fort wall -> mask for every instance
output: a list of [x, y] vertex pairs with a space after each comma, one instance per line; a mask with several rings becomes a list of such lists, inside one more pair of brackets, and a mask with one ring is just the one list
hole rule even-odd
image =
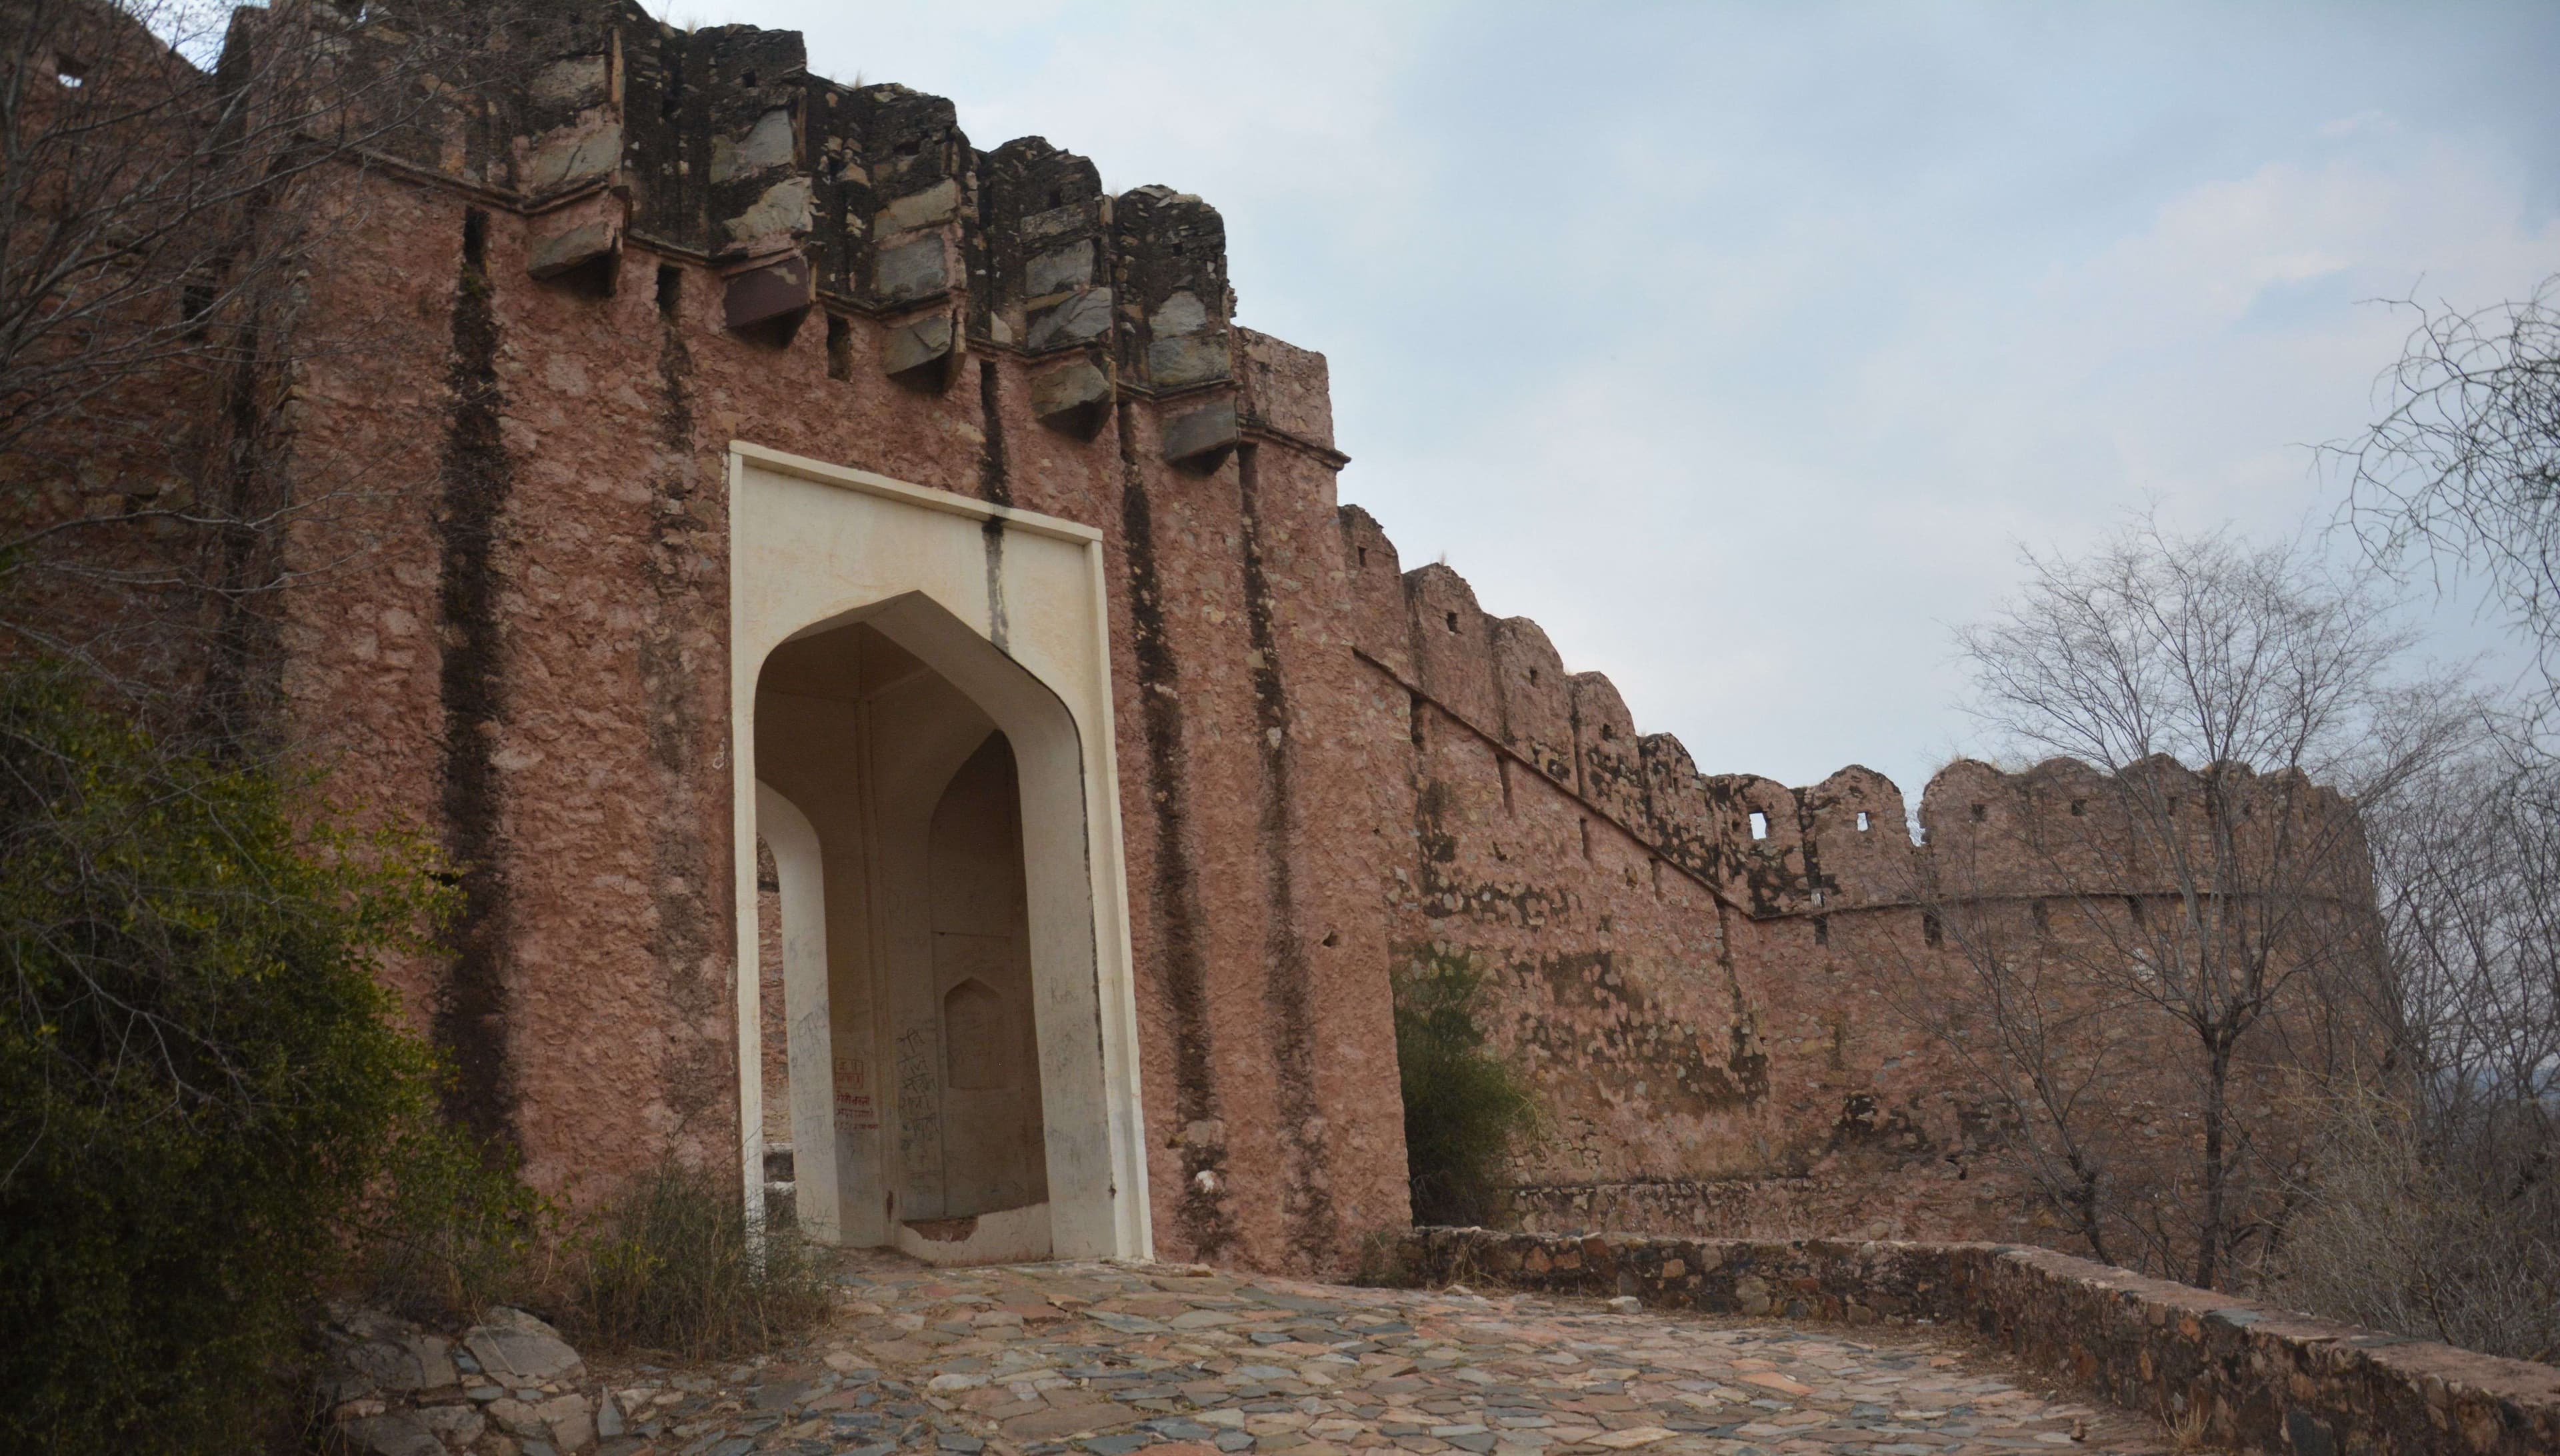
[[[1541, 1089], [1550, 1135], [1520, 1156], [1514, 1209], [1525, 1224], [1731, 1233], [2048, 1237], [1991, 1148], [2000, 1131], [1978, 1083], [1890, 1007], [1871, 952], [1936, 944], [1925, 889], [2042, 926], [2044, 897], [2158, 897], [2169, 882], [2101, 852], [2114, 804], [2069, 763], [2017, 775], [1958, 763], [1929, 784], [1917, 811], [1932, 848], [1915, 851], [1897, 786], [1855, 765], [1804, 789], [1749, 774], [1702, 774], [1677, 737], [1642, 731], [1605, 676], [1571, 671], [1534, 621], [1493, 616], [1445, 565], [1406, 570], [1377, 521], [1340, 503], [1325, 358], [1238, 324], [1216, 210], [1163, 186], [1108, 192], [1092, 162], [1032, 136], [980, 151], [941, 97], [810, 76], [798, 36], [741, 26], [676, 30], [623, 0], [392, 1], [349, 34], [351, 71], [424, 59], [395, 127], [314, 201], [326, 241], [299, 308], [310, 338], [363, 339], [295, 362], [277, 488], [346, 501], [299, 526], [271, 663], [292, 739], [333, 770], [340, 797], [428, 828], [454, 863], [465, 904], [442, 953], [391, 968], [407, 1007], [456, 1064], [455, 1111], [522, 1150], [537, 1184], [589, 1199], [667, 1155], [718, 1168], [738, 1158], [739, 1041], [731, 864], [726, 451], [736, 439], [1101, 531], [1151, 1196], [1159, 1253], [1285, 1269], [1342, 1269], [1367, 1232], [1409, 1221], [1389, 988], [1395, 966], [1463, 956], [1489, 972], [1493, 1037]], [[2152, 764], [2170, 816], [2207, 781]], [[2021, 858], [2016, 824], [2068, 827]]]
[[[1486, 613], [1463, 577], [1441, 564], [1404, 571], [1390, 539], [1357, 506], [1341, 512], [1360, 659], [1373, 675], [1371, 735], [1400, 763], [1388, 824], [1410, 824], [1379, 882], [1398, 963], [1462, 956], [1490, 976], [1490, 1038], [1529, 1072], [1550, 1117], [1544, 1137], [1517, 1155], [1510, 1212], [1526, 1228], [1613, 1228], [1715, 1235], [2066, 1238], [2004, 1150], [2020, 1131], [1980, 1067], [1953, 1053], [1913, 1003], [1962, 1001], [1969, 957], [2043, 962], [2053, 984], [2134, 946], [2146, 913], [2168, 925], [2181, 914], [2170, 845], [2196, 863], [2263, 863], [2268, 874], [2218, 890], [2276, 901], [2331, 899], [2349, 916], [2370, 903], [2360, 882], [2281, 885], [2283, 874], [2338, 878], [2364, 862], [2360, 853], [2306, 852], [2300, 841], [2354, 831], [2354, 815], [2332, 792], [2232, 767], [2201, 774], [2164, 759], [2131, 766], [2121, 782], [2068, 759], [2012, 774], [1966, 759], [1935, 775], [1912, 818], [1892, 781], [1856, 764], [1801, 789], [1750, 774], [1701, 774], [1676, 736], [1641, 732], [1605, 676], [1569, 671], [1535, 622]], [[2127, 1004], [2066, 1053], [2115, 1110], [2079, 1132], [2120, 1174], [2170, 1188], [2192, 1160], [2193, 1100], [2168, 1071], [2188, 1055], [2171, 1021]], [[2300, 1087], [2298, 1053], [2262, 1038], [2245, 1053], [2235, 1096], [2259, 1120]], [[2286, 997], [2289, 1026], [2337, 1033], [2339, 1017], [2303, 986]], [[2235, 856], [2210, 853], [2216, 828], [2261, 840]], [[2100, 989], [2066, 984], [2058, 996], [2086, 1012]], [[2237, 819], [2204, 812], [2216, 792], [2246, 805]]]
[[[1365, 907], [1365, 763], [1340, 728], [1360, 678], [1340, 642], [1330, 417], [1322, 357], [1234, 326], [1216, 212], [1161, 187], [1105, 196], [1090, 163], [1034, 138], [979, 153], [938, 98], [809, 77], [796, 36], [741, 27], [673, 32], [630, 6], [513, 6], [486, 48], [527, 80], [483, 108], [416, 123], [339, 202], [365, 222], [314, 279], [322, 313], [400, 298], [415, 327], [309, 370], [300, 437], [313, 452], [363, 447], [415, 467], [383, 487], [353, 563], [296, 596], [286, 672], [298, 736], [334, 759], [350, 796], [438, 828], [463, 874], [468, 904], [448, 957], [399, 969], [406, 998], [456, 1057], [471, 1113], [519, 1142], [545, 1186], [602, 1189], [670, 1149], [705, 1163], [735, 1156], [725, 759], [723, 452], [734, 438], [1104, 528], [1154, 1205], [1161, 1251], [1298, 1268], [1339, 1265], [1364, 1229], [1403, 1221], [1402, 1156], [1378, 918]], [[348, 545], [336, 534], [303, 544], [314, 558]]]

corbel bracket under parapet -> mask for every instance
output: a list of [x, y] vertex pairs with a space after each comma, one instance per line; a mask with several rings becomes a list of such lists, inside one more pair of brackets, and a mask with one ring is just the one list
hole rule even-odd
[[1042, 425], [1079, 439], [1092, 439], [1109, 416], [1116, 394], [1113, 375], [1089, 357], [1079, 357], [1040, 370], [1032, 376], [1030, 393], [1033, 414]]
[[1225, 396], [1185, 412], [1166, 416], [1163, 427], [1163, 448], [1166, 461], [1186, 470], [1201, 474], [1212, 472], [1224, 463], [1241, 439], [1241, 422], [1234, 397]]
[[617, 269], [628, 218], [628, 198], [615, 189], [602, 188], [533, 215], [530, 225], [527, 269], [532, 278], [543, 281], [587, 279], [599, 285], [597, 291], [608, 291]]
[[953, 311], [948, 307], [892, 327], [881, 347], [880, 362], [883, 373], [899, 386], [925, 394], [941, 393], [955, 381], [967, 348], [964, 334]]
[[723, 272], [723, 324], [730, 332], [778, 347], [788, 344], [815, 302], [811, 269], [807, 256], [797, 251], [756, 259]]

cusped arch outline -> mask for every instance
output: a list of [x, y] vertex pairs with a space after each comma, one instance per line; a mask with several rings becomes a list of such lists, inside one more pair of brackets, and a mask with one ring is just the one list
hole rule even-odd
[[[753, 906], [755, 691], [767, 657], [784, 643], [860, 622], [933, 669], [982, 709], [1011, 741], [1020, 783], [1032, 977], [1053, 1252], [1060, 1257], [1152, 1257], [1111, 710], [1110, 659], [1100, 535], [1093, 529], [739, 443], [729, 453], [731, 744], [735, 785], [736, 904]], [[746, 1200], [761, 1213], [761, 1118], [754, 976], [738, 976], [740, 1148]], [[738, 915], [739, 966], [756, 963], [753, 915]]]

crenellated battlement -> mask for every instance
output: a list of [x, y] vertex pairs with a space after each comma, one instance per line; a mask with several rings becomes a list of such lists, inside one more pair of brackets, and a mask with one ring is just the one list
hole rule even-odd
[[[2262, 777], [2232, 764], [2201, 772], [2160, 757], [2112, 777], [2076, 760], [2052, 759], [2015, 774], [1970, 758], [1944, 767], [1923, 790], [1915, 843], [1903, 791], [1882, 773], [1853, 764], [1809, 787], [1791, 787], [1756, 774], [1704, 774], [1675, 734], [1641, 732], [1605, 675], [1569, 672], [1536, 622], [1485, 613], [1468, 581], [1444, 563], [1402, 571], [1393, 544], [1366, 511], [1345, 506], [1340, 514], [1359, 651], [1432, 709], [1508, 750], [1754, 918], [1782, 917], [1910, 904], [1923, 895], [1997, 899], [2094, 893], [2150, 895], [2175, 892], [2171, 867], [2138, 848], [2214, 832], [2210, 795], [2228, 795], [2239, 808], [2221, 819], [2303, 832], [2354, 823], [2351, 805], [2296, 772]], [[2160, 823], [2136, 833], [2146, 805]]]
[[625, 243], [713, 267], [721, 281], [724, 326], [744, 337], [785, 345], [812, 312], [867, 317], [888, 331], [877, 353], [880, 371], [910, 390], [942, 391], [971, 348], [1007, 352], [1031, 361], [1033, 413], [1043, 425], [1089, 439], [1121, 396], [1200, 397], [1165, 412], [1164, 458], [1193, 469], [1214, 468], [1253, 422], [1235, 388], [1251, 345], [1234, 323], [1222, 219], [1206, 202], [1159, 185], [1109, 195], [1093, 162], [1034, 135], [983, 152], [970, 143], [949, 100], [888, 83], [850, 85], [810, 74], [800, 34], [739, 25], [687, 30], [657, 21], [631, 0], [552, 0], [479, 10], [439, 0], [391, 0], [354, 36], [378, 55], [440, 44], [470, 76], [428, 77], [428, 97], [381, 146], [401, 171], [465, 188], [528, 219], [527, 272], [566, 287], [613, 277]]

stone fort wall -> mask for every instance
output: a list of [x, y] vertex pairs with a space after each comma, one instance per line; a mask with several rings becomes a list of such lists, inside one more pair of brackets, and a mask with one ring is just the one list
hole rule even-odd
[[[265, 667], [289, 736], [333, 767], [339, 796], [427, 827], [459, 866], [466, 906], [445, 954], [393, 968], [408, 1006], [456, 1061], [460, 1109], [521, 1148], [537, 1183], [589, 1198], [669, 1152], [714, 1165], [736, 1157], [736, 1064], [730, 899], [723, 461], [734, 438], [1092, 525], [1106, 533], [1114, 690], [1156, 1235], [1162, 1254], [1306, 1270], [1346, 1267], [1365, 1234], [1409, 1218], [1388, 991], [1392, 967], [1433, 952], [1469, 955], [1496, 973], [1496, 1039], [1533, 1068], [1554, 1132], [1520, 1165], [1519, 1214], [1530, 1224], [2012, 1237], [2027, 1211], [1983, 1157], [1983, 1109], [1843, 954], [1858, 923], [1905, 942], [1922, 933], [1900, 791], [1860, 767], [1800, 790], [1748, 775], [1701, 775], [1670, 734], [1642, 734], [1605, 677], [1570, 673], [1534, 622], [1490, 616], [1446, 566], [1404, 571], [1378, 523], [1339, 502], [1325, 359], [1237, 324], [1218, 213], [1163, 186], [1106, 193], [1094, 163], [1034, 136], [979, 150], [943, 98], [811, 76], [798, 35], [739, 26], [680, 31], [621, 0], [393, 1], [350, 37], [350, 73], [425, 58], [399, 122], [306, 203], [329, 229], [299, 318], [310, 339], [363, 338], [291, 363], [289, 488], [365, 487], [299, 529], [289, 555], [314, 574], [288, 595]], [[2019, 800], [2024, 783], [1959, 764], [1923, 796], [1921, 822], [1973, 823], [1948, 805]], [[2036, 894], [2011, 865], [1985, 892]]]
[[[1933, 777], [1913, 817], [1892, 781], [1854, 764], [1805, 788], [1746, 774], [1702, 774], [1675, 735], [1641, 732], [1605, 675], [1570, 671], [1535, 621], [1487, 613], [1464, 578], [1442, 564], [1405, 571], [1378, 522], [1350, 506], [1340, 513], [1369, 738], [1396, 766], [1373, 781], [1387, 944], [1397, 964], [1461, 955], [1490, 975], [1490, 1038], [1532, 1073], [1550, 1125], [1516, 1161], [1511, 1211], [1523, 1226], [1764, 1236], [2064, 1238], [2000, 1150], [2015, 1131], [1982, 1080], [1922, 1031], [1909, 999], [1961, 992], [1943, 921], [2009, 940], [1975, 952], [2090, 956], [2125, 938], [2125, 915], [2176, 916], [2177, 879], [2106, 776], [2064, 759], [2015, 775], [1967, 759]], [[2096, 1138], [2123, 1177], [2171, 1179], [2192, 1133], [2191, 1106], [2160, 1061], [2131, 1067], [2108, 1084], [2118, 1106]], [[2201, 777], [2165, 760], [2129, 770], [2162, 775], [2200, 861], [2210, 832]], [[2250, 1058], [2238, 1094], [2255, 1114], [2289, 1092], [2295, 1064], [2274, 1052]], [[2352, 826], [2352, 814], [2332, 793], [2287, 783], [2297, 822]], [[2273, 801], [2275, 784], [2227, 772], [2219, 787]], [[2361, 855], [2304, 856], [2318, 876], [2361, 865]], [[2307, 888], [2354, 905], [2370, 890], [2350, 882]], [[2134, 1038], [2171, 1035], [2128, 1010], [2117, 1021]], [[2285, 1010], [2300, 1022], [2326, 1016], [2304, 989]], [[2076, 923], [2097, 901], [2116, 925]]]

